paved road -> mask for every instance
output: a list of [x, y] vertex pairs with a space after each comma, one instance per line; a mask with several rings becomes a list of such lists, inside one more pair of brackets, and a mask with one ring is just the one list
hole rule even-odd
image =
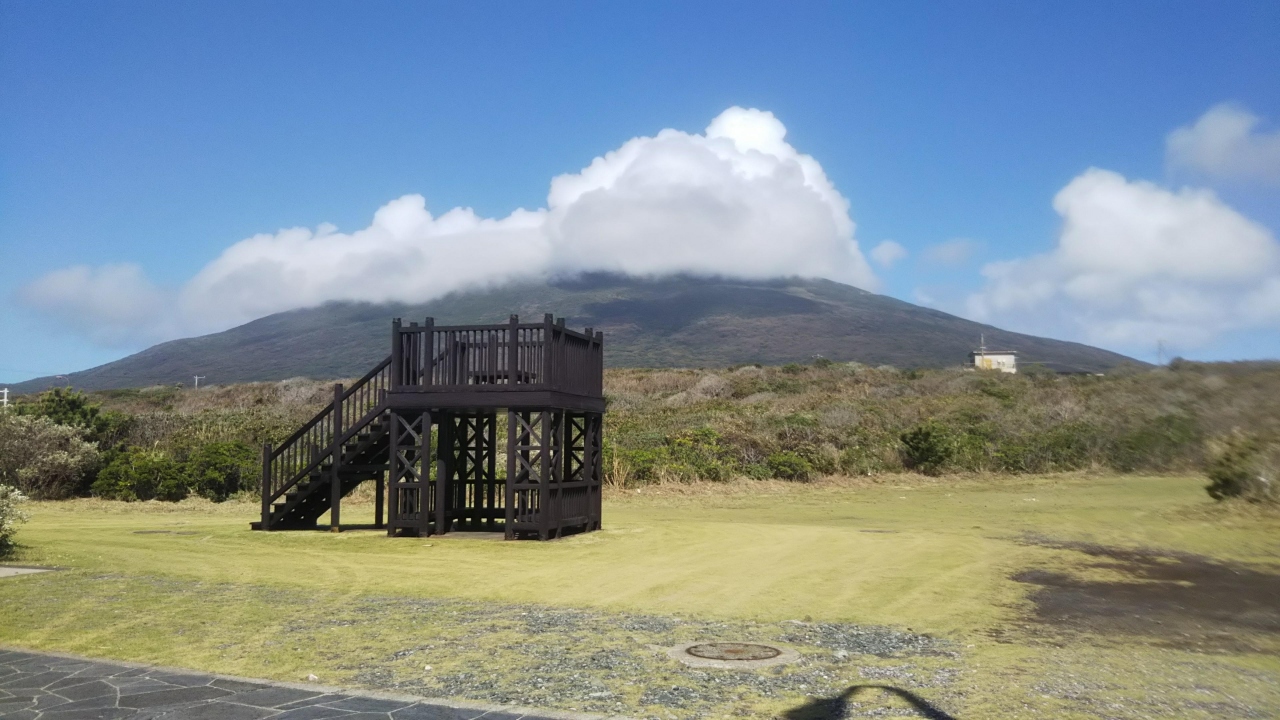
[[186, 671], [0, 648], [0, 718], [7, 720], [255, 720], [317, 720], [325, 718], [348, 720], [475, 720], [587, 720], [599, 716], [494, 706], [457, 704], [410, 697], [350, 691], [324, 687], [233, 678]]

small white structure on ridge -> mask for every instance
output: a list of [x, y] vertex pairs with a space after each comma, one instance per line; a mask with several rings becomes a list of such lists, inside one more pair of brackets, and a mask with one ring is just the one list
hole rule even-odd
[[1017, 373], [1017, 352], [1010, 350], [988, 350], [985, 345], [985, 338], [980, 336], [980, 349], [970, 352], [970, 360], [974, 368], [979, 369], [996, 370], [1008, 373]]

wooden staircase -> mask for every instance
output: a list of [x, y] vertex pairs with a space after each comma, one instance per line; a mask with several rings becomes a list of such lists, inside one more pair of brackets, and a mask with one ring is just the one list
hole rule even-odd
[[277, 448], [264, 445], [261, 519], [250, 524], [254, 530], [316, 529], [319, 517], [330, 511], [330, 529], [339, 528], [341, 499], [366, 480], [379, 480], [375, 526], [381, 526], [383, 495], [382, 475], [389, 467], [389, 412], [386, 401], [390, 380], [390, 358], [387, 358], [348, 389], [336, 384], [333, 401]]
[[[376, 481], [375, 527], [384, 527], [388, 535], [423, 536], [462, 530], [502, 531], [508, 539], [535, 538], [543, 540], [599, 529], [601, 522], [603, 423], [603, 333], [571, 330], [548, 314], [540, 323], [521, 323], [514, 314], [506, 324], [437, 326], [431, 317], [422, 325], [392, 320], [391, 355], [348, 389], [336, 384], [333, 401], [277, 447], [263, 447], [261, 518], [250, 526], [259, 530], [314, 529], [327, 512], [329, 530], [342, 529], [342, 500], [364, 481]], [[499, 469], [500, 413], [505, 414], [505, 472]]]

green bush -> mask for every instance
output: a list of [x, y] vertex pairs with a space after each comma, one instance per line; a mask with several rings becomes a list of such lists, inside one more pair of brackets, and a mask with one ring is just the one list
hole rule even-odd
[[1144, 420], [1117, 433], [1109, 448], [1108, 466], [1127, 472], [1143, 469], [1166, 470], [1197, 464], [1202, 441], [1195, 418], [1177, 414], [1167, 414]]
[[812, 478], [814, 471], [812, 465], [806, 458], [794, 452], [788, 451], [782, 451], [770, 455], [767, 460], [767, 465], [774, 478], [803, 481]]
[[181, 464], [161, 452], [131, 447], [119, 453], [101, 470], [92, 486], [92, 494], [101, 498], [130, 501], [155, 499], [169, 501], [179, 501], [189, 496], [188, 478]]
[[21, 491], [14, 487], [8, 485], [0, 484], [0, 557], [7, 553], [12, 547], [12, 540], [18, 525], [26, 521], [29, 517], [18, 507], [27, 499]]
[[956, 443], [951, 433], [937, 421], [930, 420], [916, 426], [900, 436], [903, 462], [905, 467], [927, 474], [937, 474], [948, 465], [956, 454]]
[[606, 464], [613, 476], [613, 482], [624, 485], [649, 483], [657, 479], [659, 468], [665, 466], [667, 462], [665, 449], [627, 448], [612, 446], [614, 450], [606, 455]]
[[721, 435], [712, 428], [703, 426], [675, 434], [668, 439], [667, 450], [672, 462], [671, 471], [676, 475], [687, 479], [726, 480], [732, 475], [733, 465], [729, 450], [721, 444]]
[[36, 499], [61, 499], [82, 493], [86, 479], [98, 468], [99, 454], [96, 445], [83, 439], [83, 429], [67, 425], [61, 425], [46, 417], [21, 415], [16, 413], [0, 412], [0, 484], [11, 486]]
[[881, 448], [870, 441], [861, 440], [843, 449], [840, 454], [839, 461], [839, 470], [851, 475], [869, 475], [889, 470], [886, 466]]
[[1210, 483], [1205, 489], [1212, 498], [1219, 501], [1231, 498], [1240, 498], [1253, 502], [1275, 502], [1280, 500], [1280, 472], [1280, 463], [1276, 462], [1280, 454], [1276, 448], [1269, 448], [1255, 438], [1235, 433], [1224, 440], [1214, 444], [1206, 471]]
[[[769, 458], [784, 452], [807, 461], [810, 473], [843, 472], [860, 475], [899, 471], [909, 465], [922, 472], [979, 471], [1033, 473], [1092, 468], [1139, 472], [1207, 470], [1213, 459], [1204, 439], [1228, 435], [1232, 427], [1248, 427], [1257, 438], [1280, 439], [1280, 421], [1273, 398], [1280, 394], [1280, 363], [1172, 363], [1170, 369], [1121, 368], [1101, 376], [1060, 376], [1031, 367], [1016, 375], [953, 369], [897, 371], [887, 366], [870, 369], [811, 360], [802, 364], [762, 367], [721, 374], [731, 385], [732, 397], [675, 407], [667, 401], [676, 393], [689, 390], [705, 373], [683, 370], [610, 368], [604, 376], [610, 412], [605, 416], [604, 465], [609, 484], [626, 486], [664, 480], [779, 477]], [[325, 394], [287, 399], [276, 384], [251, 384], [197, 394], [186, 391], [121, 391], [87, 396], [61, 390], [21, 404], [44, 415], [95, 428], [95, 436], [109, 435], [96, 418], [112, 410], [133, 413], [121, 441], [163, 453], [182, 465], [191, 492], [216, 498], [232, 492], [236, 462], [200, 458], [200, 448], [211, 443], [241, 442], [253, 447], [285, 438], [327, 401]], [[100, 446], [100, 466], [110, 463], [121, 451], [114, 440]], [[258, 473], [256, 459], [239, 471], [241, 491]], [[78, 481], [82, 492], [92, 470]]]
[[241, 441], [228, 442], [215, 442], [202, 445], [190, 452], [182, 468], [190, 491], [215, 502], [221, 502], [242, 489], [256, 485], [260, 480], [260, 458], [253, 448]]
[[1089, 467], [1097, 449], [1105, 441], [1099, 428], [1086, 423], [1062, 423], [1051, 427], [1002, 439], [995, 444], [994, 455], [994, 469], [1005, 472], [1022, 473], [1033, 473], [1075, 470]]
[[97, 443], [102, 448], [118, 443], [127, 428], [129, 417], [121, 413], [103, 412], [100, 405], [91, 401], [86, 394], [68, 388], [55, 388], [38, 395], [32, 400], [25, 400], [15, 403], [14, 410], [19, 416], [39, 417], [46, 418], [56, 424], [82, 429], [85, 441]]

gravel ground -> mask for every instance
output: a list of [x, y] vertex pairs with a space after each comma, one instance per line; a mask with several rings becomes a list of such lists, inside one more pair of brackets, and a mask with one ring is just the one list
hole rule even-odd
[[[851, 685], [871, 679], [878, 683], [900, 685], [929, 696], [930, 702], [945, 706], [955, 700], [957, 649], [945, 640], [891, 628], [836, 623], [724, 621], [514, 605], [436, 600], [371, 599], [342, 617], [329, 620], [331, 626], [380, 633], [379, 618], [388, 616], [424, 618], [419, 631], [398, 634], [401, 644], [378, 658], [340, 667], [353, 672], [355, 681], [370, 687], [427, 696], [462, 697], [501, 703], [549, 706], [603, 713], [621, 713], [663, 719], [723, 716], [726, 711], [753, 716], [759, 703], [784, 698], [835, 696]], [[783, 644], [799, 652], [799, 662], [763, 669], [742, 671], [687, 667], [664, 654], [673, 645], [702, 640], [735, 640]], [[864, 709], [858, 701], [850, 703], [850, 715], [884, 713], [883, 704], [868, 700]], [[288, 629], [306, 635], [313, 628], [301, 625]], [[425, 635], [431, 642], [409, 642]]]
[[[154, 607], [157, 614], [134, 627], [142, 642], [191, 643], [192, 656], [136, 653], [134, 659], [295, 681], [317, 674], [323, 683], [418, 695], [666, 720], [777, 716], [789, 720], [833, 720], [844, 717], [928, 717], [934, 720], [1061, 716], [1132, 720], [1173, 717], [1201, 720], [1249, 720], [1280, 717], [1276, 656], [1267, 652], [1228, 653], [1217, 643], [1191, 653], [1145, 633], [1092, 633], [1073, 623], [1047, 623], [1034, 600], [1007, 623], [966, 635], [938, 639], [906, 628], [812, 621], [750, 622], [462, 600], [371, 597], [263, 586], [201, 584], [161, 577], [90, 574], [72, 570], [19, 578], [0, 585], [0, 638], [15, 644], [92, 653], [83, 637], [118, 643], [122, 620]], [[778, 643], [798, 652], [795, 663], [751, 670], [689, 667], [666, 655], [671, 646], [713, 640]], [[1151, 581], [1152, 573], [1182, 572], [1178, 563], [1150, 570], [1144, 561], [1142, 581], [1185, 594], [1183, 584]], [[269, 624], [244, 623], [247, 609], [275, 619]]]

